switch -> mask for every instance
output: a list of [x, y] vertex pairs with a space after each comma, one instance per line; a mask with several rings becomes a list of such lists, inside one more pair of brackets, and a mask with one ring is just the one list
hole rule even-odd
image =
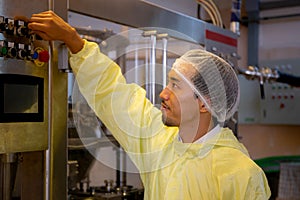
[[27, 27], [27, 23], [24, 23], [26, 22], [20, 20], [16, 20], [15, 22], [16, 30], [16, 34], [19, 36], [27, 36], [29, 31]]
[[17, 56], [17, 49], [15, 48], [15, 44], [12, 42], [8, 42], [8, 47], [7, 56], [11, 58], [16, 58]]
[[4, 32], [6, 29], [6, 25], [4, 16], [0, 16], [0, 32]]
[[5, 19], [6, 25], [6, 33], [9, 35], [15, 35], [14, 32], [15, 30], [14, 19], [7, 18]]
[[17, 45], [17, 57], [20, 59], [27, 60], [27, 52], [25, 46], [25, 45], [20, 43], [20, 44]]
[[49, 60], [49, 54], [47, 50], [41, 50], [38, 54], [38, 58], [40, 62], [48, 62]]
[[28, 60], [32, 60], [32, 61], [38, 58], [38, 53], [37, 52], [33, 50], [32, 45], [29, 45], [27, 48], [27, 58]]

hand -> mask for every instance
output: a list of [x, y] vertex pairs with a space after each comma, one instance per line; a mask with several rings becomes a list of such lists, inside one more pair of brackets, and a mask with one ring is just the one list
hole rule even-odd
[[73, 27], [72, 27], [66, 22], [52, 11], [46, 11], [41, 13], [35, 14], [33, 14], [29, 21], [28, 27], [32, 30], [32, 32], [37, 34], [45, 40], [58, 40], [64, 42], [68, 47], [72, 53], [76, 53], [81, 50], [84, 44], [84, 42]]

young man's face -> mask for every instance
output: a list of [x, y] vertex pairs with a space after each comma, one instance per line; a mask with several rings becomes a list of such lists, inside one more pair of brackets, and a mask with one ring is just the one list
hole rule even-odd
[[[196, 120], [199, 121], [199, 100], [195, 96], [194, 92], [191, 88], [175, 71], [171, 69], [168, 75], [168, 84], [166, 88], [160, 93], [160, 98], [162, 99], [161, 108], [164, 123], [169, 126], [179, 126], [183, 123]], [[187, 71], [182, 73], [186, 78], [190, 79], [191, 75], [191, 72]]]

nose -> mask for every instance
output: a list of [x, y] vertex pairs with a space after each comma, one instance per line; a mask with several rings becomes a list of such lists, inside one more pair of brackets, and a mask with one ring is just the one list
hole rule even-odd
[[170, 96], [170, 91], [166, 86], [161, 92], [159, 96], [162, 100], [168, 100]]

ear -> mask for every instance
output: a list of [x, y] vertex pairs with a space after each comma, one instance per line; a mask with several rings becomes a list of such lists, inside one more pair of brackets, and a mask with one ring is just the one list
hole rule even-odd
[[209, 112], [206, 107], [204, 103], [198, 98], [198, 102], [200, 113], [204, 113]]

